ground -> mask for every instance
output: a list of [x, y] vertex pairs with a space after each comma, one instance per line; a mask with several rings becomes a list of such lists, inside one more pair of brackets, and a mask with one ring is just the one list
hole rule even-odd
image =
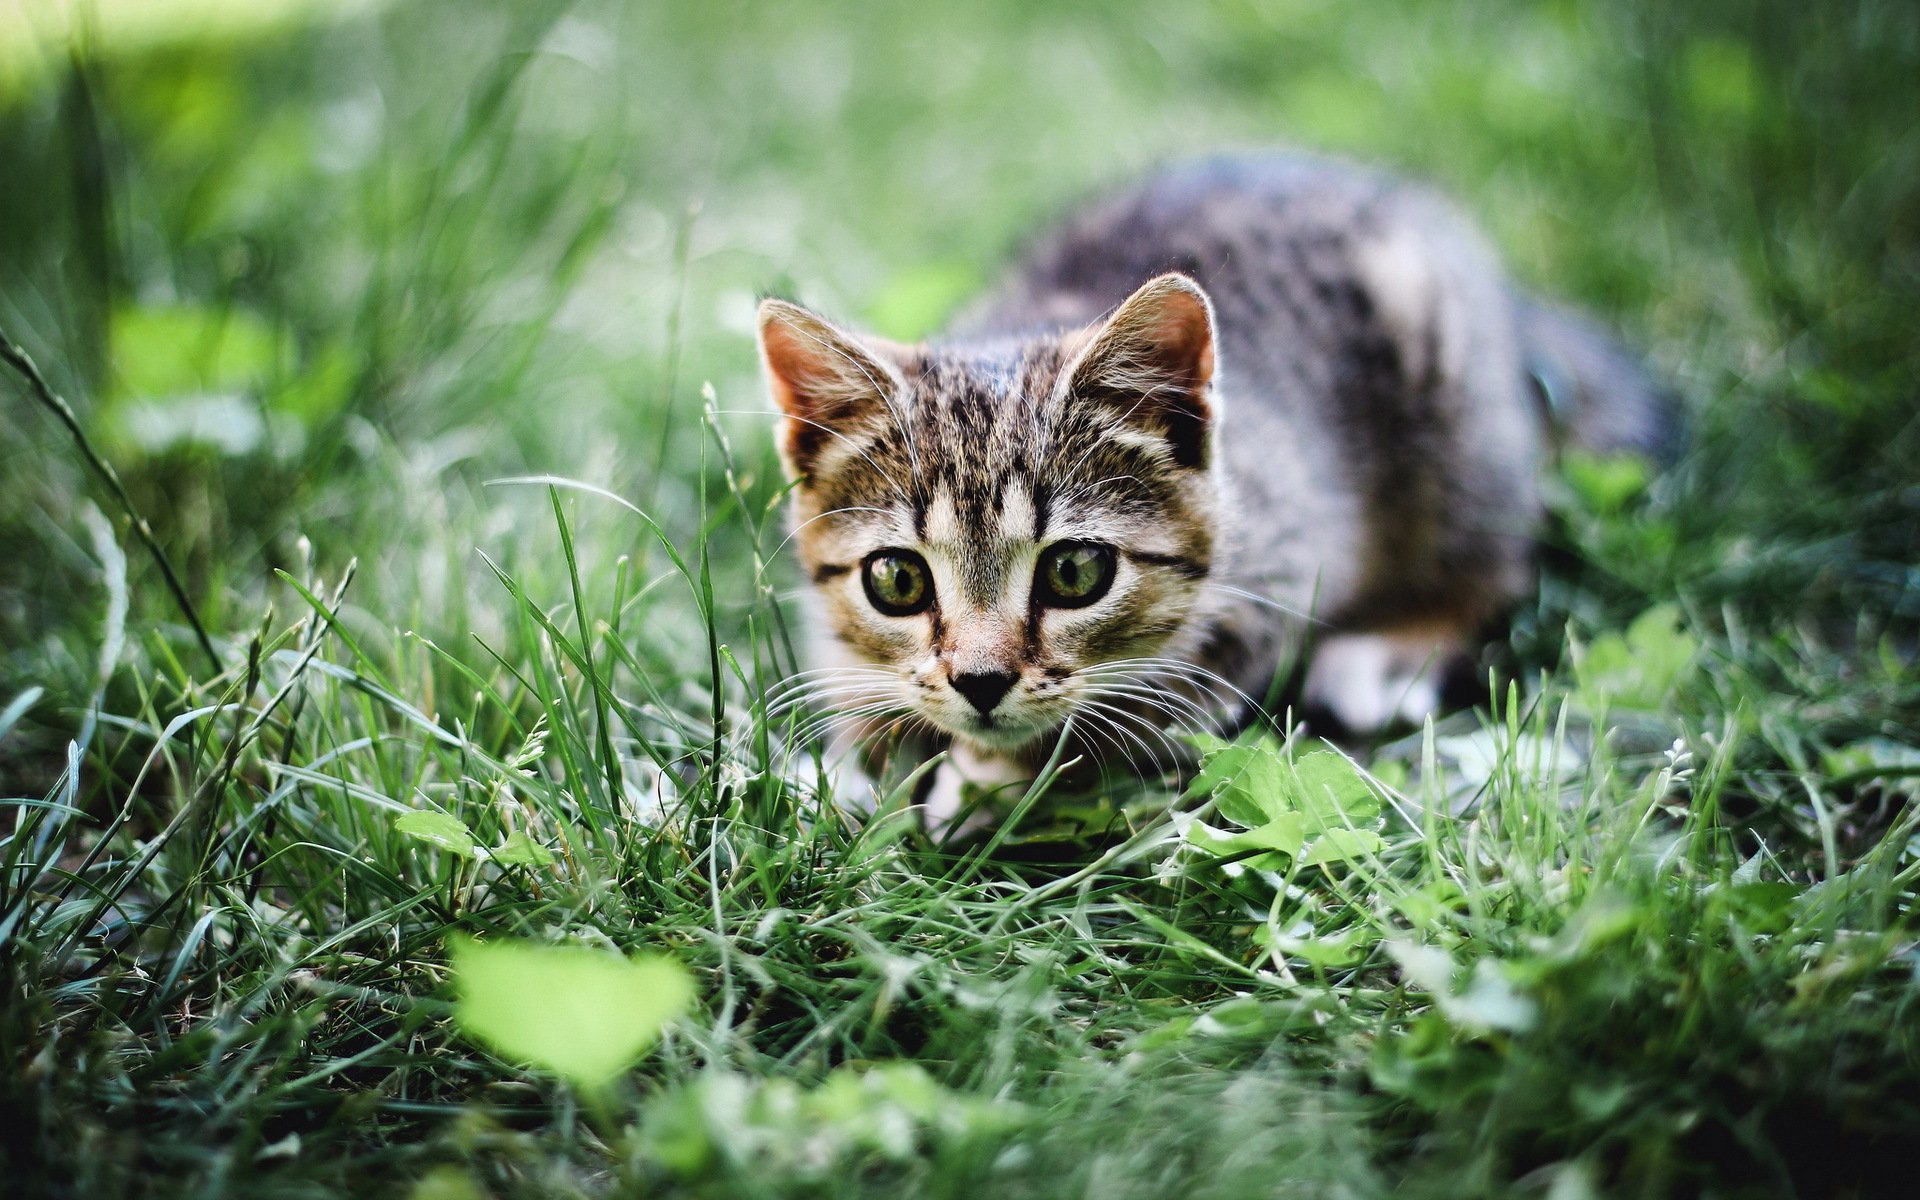
[[[0, 365], [0, 998], [0, 1169], [21, 1194], [941, 1196], [1895, 1195], [1920, 1145], [1920, 843], [1920, 420], [1920, 11], [1898, 2], [1189, 4], [893, 6], [179, 2], [178, 19], [104, 0], [66, 41], [52, 5], [0, 9], [0, 327], [46, 379]], [[897, 819], [844, 818], [797, 742], [807, 717], [768, 715], [802, 621], [750, 339], [755, 296], [772, 290], [905, 339], [932, 329], [1047, 212], [1172, 153], [1279, 142], [1353, 155], [1434, 180], [1484, 224], [1526, 284], [1591, 311], [1647, 351], [1682, 395], [1691, 434], [1670, 468], [1571, 457], [1555, 473], [1542, 588], [1479, 663], [1488, 685], [1431, 731], [1342, 749], [1268, 734], [1211, 746], [1199, 780], [1122, 779], [1034, 806], [987, 844], [944, 845]]]

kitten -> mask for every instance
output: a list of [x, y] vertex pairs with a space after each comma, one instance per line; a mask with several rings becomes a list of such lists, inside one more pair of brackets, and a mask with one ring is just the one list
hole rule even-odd
[[1475, 229], [1426, 189], [1354, 167], [1299, 156], [1217, 158], [1168, 170], [1085, 208], [1028, 248], [1004, 282], [942, 338], [912, 347], [852, 332], [794, 304], [768, 299], [759, 308], [760, 351], [773, 397], [784, 416], [779, 447], [795, 486], [793, 529], [824, 623], [816, 697], [843, 711], [849, 737], [918, 726], [952, 746], [928, 799], [930, 821], [952, 821], [966, 780], [992, 785], [1032, 776], [1068, 726], [1076, 754], [1120, 760], [1169, 744], [1166, 727], [1242, 720], [1305, 650], [1304, 700], [1361, 734], [1434, 712], [1443, 671], [1470, 651], [1475, 633], [1530, 588], [1540, 473], [1559, 435], [1596, 450], [1655, 450], [1665, 437], [1667, 405], [1633, 359], [1579, 322], [1516, 293]]

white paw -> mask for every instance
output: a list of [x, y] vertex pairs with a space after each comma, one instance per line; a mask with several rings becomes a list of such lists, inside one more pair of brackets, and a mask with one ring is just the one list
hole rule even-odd
[[1309, 667], [1304, 688], [1305, 700], [1328, 710], [1348, 730], [1358, 734], [1374, 733], [1400, 721], [1418, 725], [1437, 711], [1440, 701], [1440, 678], [1453, 652], [1451, 643], [1428, 636], [1347, 634], [1333, 636], [1322, 642]]

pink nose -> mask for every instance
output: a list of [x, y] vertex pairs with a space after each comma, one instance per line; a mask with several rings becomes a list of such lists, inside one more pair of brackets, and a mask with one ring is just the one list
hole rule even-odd
[[1011, 672], [997, 671], [952, 675], [950, 685], [983, 715], [989, 714], [1017, 682], [1018, 676]]

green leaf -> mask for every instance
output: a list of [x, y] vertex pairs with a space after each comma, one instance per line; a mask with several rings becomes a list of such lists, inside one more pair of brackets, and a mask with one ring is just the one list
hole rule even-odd
[[1189, 827], [1187, 838], [1190, 843], [1222, 857], [1240, 854], [1250, 850], [1264, 850], [1291, 856], [1298, 853], [1304, 843], [1306, 834], [1306, 818], [1302, 813], [1285, 813], [1253, 829], [1232, 834], [1197, 821]]
[[1237, 824], [1255, 827], [1279, 817], [1286, 809], [1283, 798], [1285, 764], [1277, 747], [1263, 741], [1230, 745], [1207, 762], [1202, 778], [1211, 774], [1216, 781], [1212, 789], [1220, 815]]
[[408, 1200], [484, 1200], [485, 1194], [474, 1182], [468, 1173], [458, 1166], [442, 1165], [433, 1168], [416, 1181], [408, 1195]]
[[1316, 966], [1335, 968], [1349, 966], [1359, 961], [1378, 937], [1373, 931], [1359, 925], [1324, 935], [1305, 937], [1275, 935], [1272, 940], [1274, 945], [1291, 957]]
[[1251, 743], [1234, 743], [1203, 732], [1181, 734], [1181, 739], [1193, 746], [1200, 756], [1201, 767], [1182, 794], [1188, 798], [1211, 796], [1218, 787], [1229, 780], [1238, 772], [1251, 748]]
[[1385, 841], [1378, 833], [1368, 830], [1335, 828], [1329, 829], [1307, 846], [1299, 862], [1305, 866], [1319, 866], [1349, 862], [1372, 855], [1376, 855], [1385, 848]]
[[489, 852], [489, 857], [494, 861], [508, 866], [543, 867], [553, 864], [554, 856], [547, 848], [535, 842], [524, 831], [515, 831], [509, 835], [499, 847]]
[[604, 1087], [627, 1069], [691, 1003], [695, 993], [689, 972], [677, 962], [660, 956], [628, 956], [584, 947], [518, 942], [481, 942], [461, 938], [450, 943], [457, 999], [456, 1018], [464, 1032], [509, 1059], [530, 1063], [590, 1090]]
[[396, 831], [465, 858], [475, 858], [477, 843], [470, 829], [458, 819], [448, 814], [432, 810], [416, 810], [401, 815], [393, 822]]
[[1309, 835], [1318, 832], [1324, 845], [1316, 852], [1309, 848], [1305, 864], [1324, 865], [1379, 851], [1385, 844], [1375, 832], [1383, 803], [1370, 782], [1346, 757], [1331, 749], [1310, 751], [1289, 762], [1281, 747], [1266, 739], [1231, 744], [1217, 741], [1199, 742], [1204, 754], [1202, 771], [1191, 790], [1210, 785], [1221, 818], [1248, 828], [1237, 833], [1196, 822], [1187, 831], [1188, 843], [1219, 857], [1246, 855], [1250, 850], [1268, 852], [1245, 860], [1246, 866], [1262, 870], [1284, 870], [1288, 860], [1300, 855]]
[[1368, 825], [1378, 819], [1382, 808], [1381, 800], [1367, 780], [1346, 757], [1333, 750], [1319, 750], [1295, 758], [1292, 771], [1296, 803], [1309, 817], [1313, 828], [1335, 830]]
[[1822, 756], [1822, 769], [1829, 777], [1850, 779], [1857, 784], [1882, 787], [1902, 795], [1912, 795], [1920, 791], [1920, 749], [1884, 737], [1874, 736], [1827, 751]]
[[258, 317], [239, 309], [166, 305], [116, 308], [110, 317], [109, 336], [114, 357], [116, 397], [158, 398], [214, 392], [246, 392], [258, 387], [292, 356], [291, 337]]
[[1756, 102], [1766, 91], [1764, 77], [1756, 67], [1752, 49], [1743, 42], [1728, 37], [1706, 37], [1689, 45], [1684, 62], [1684, 81], [1687, 98], [1702, 116], [1744, 119], [1754, 109]]
[[1667, 603], [1649, 608], [1634, 620], [1624, 634], [1610, 633], [1598, 637], [1577, 656], [1576, 671], [1583, 692], [1591, 699], [1631, 708], [1654, 709], [1662, 707], [1699, 650], [1697, 639], [1683, 629], [1678, 608]]
[[1598, 516], [1605, 516], [1617, 513], [1645, 490], [1649, 479], [1647, 464], [1640, 457], [1629, 455], [1600, 456], [1572, 450], [1563, 459], [1562, 470], [1568, 484], [1584, 509]]
[[1448, 879], [1434, 879], [1414, 890], [1398, 894], [1390, 899], [1391, 906], [1398, 911], [1417, 929], [1437, 925], [1453, 914], [1466, 910], [1465, 894], [1458, 884]]

